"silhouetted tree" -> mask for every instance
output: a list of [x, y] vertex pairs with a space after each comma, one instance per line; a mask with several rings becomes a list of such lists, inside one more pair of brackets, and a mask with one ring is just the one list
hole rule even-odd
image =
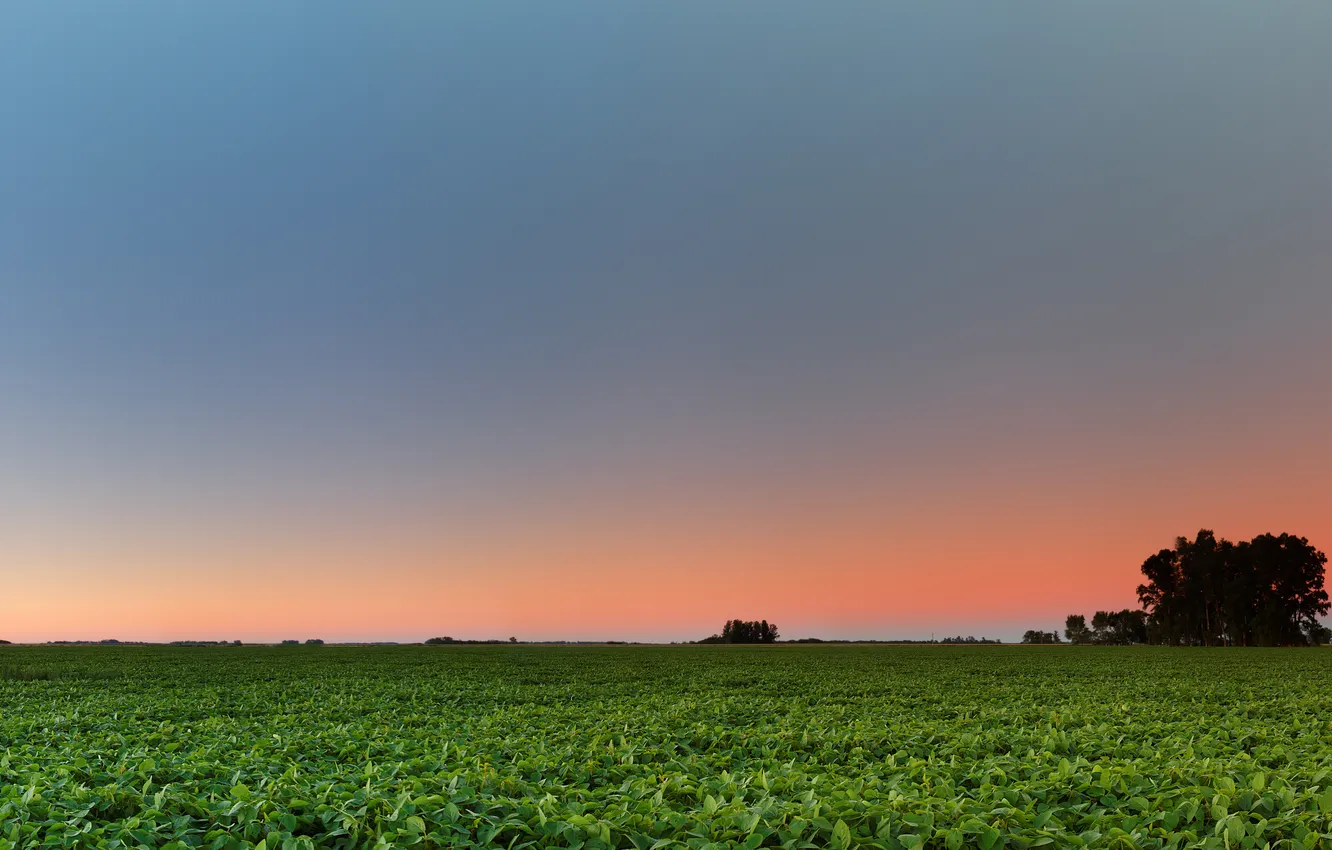
[[1064, 634], [1065, 638], [1071, 643], [1080, 644], [1091, 642], [1092, 635], [1086, 624], [1085, 615], [1069, 615], [1066, 619]]
[[1219, 538], [1204, 528], [1193, 539], [1177, 538], [1174, 548], [1162, 550], [1145, 561], [1140, 569], [1148, 581], [1138, 587], [1139, 600], [1148, 613], [1148, 638], [1154, 643], [1185, 645], [1289, 645], [1321, 642], [1324, 627], [1318, 620], [1329, 612], [1329, 597], [1324, 588], [1326, 556], [1299, 536], [1264, 534], [1237, 545]]
[[1024, 633], [1021, 643], [1026, 644], [1057, 644], [1062, 642], [1058, 633], [1053, 631], [1048, 632], [1037, 630], [1029, 630]]
[[1307, 642], [1313, 646], [1320, 646], [1332, 643], [1332, 629], [1318, 622], [1315, 622], [1310, 624], [1306, 624], [1306, 630], [1305, 634]]
[[430, 638], [425, 641], [425, 645], [443, 645], [455, 643], [455, 639], [446, 635], [445, 637], [434, 637]]
[[737, 643], [746, 644], [761, 643], [768, 644], [775, 643], [779, 636], [778, 626], [765, 620], [757, 621], [747, 621], [736, 619], [726, 621], [721, 632], [699, 642], [702, 643]]
[[1090, 634], [1090, 642], [1101, 645], [1130, 645], [1147, 643], [1148, 638], [1146, 614], [1142, 611], [1125, 609], [1117, 612], [1098, 611], [1093, 616]]

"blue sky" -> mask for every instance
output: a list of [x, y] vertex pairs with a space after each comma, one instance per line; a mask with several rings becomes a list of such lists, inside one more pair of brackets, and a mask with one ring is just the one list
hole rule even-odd
[[[389, 576], [452, 575], [499, 599], [533, 554], [440, 555], [479, 526], [526, 539], [549, 527], [579, 538], [619, 523], [639, 539], [693, 540], [678, 580], [692, 583], [731, 556], [708, 535], [762, 537], [771, 523], [805, 522], [808, 536], [860, 539], [847, 584], [909, 571], [923, 527], [1000, 522], [986, 504], [1023, 505], [1028, 540], [1049, 520], [1050, 483], [1027, 471], [1076, 461], [1120, 500], [1071, 488], [1088, 525], [1152, 484], [1172, 459], [1186, 468], [1224, 458], [1258, 481], [1280, 443], [1321, 469], [1331, 291], [1326, 243], [1332, 216], [1331, 8], [1319, 4], [902, 5], [882, 4], [174, 4], [141, 2], [80, 7], [14, 2], [0, 11], [0, 419], [1, 559], [26, 572], [30, 599], [53, 597], [91, 573], [126, 571], [125, 587], [151, 587], [244, 539], [234, 562], [273, 539], [308, 541], [337, 526], [369, 553], [385, 536], [419, 543], [411, 568], [372, 558]], [[1245, 527], [1270, 521], [1257, 501], [1212, 506], [1201, 497], [1109, 523], [1145, 556], [1202, 514]], [[892, 606], [844, 628], [861, 633], [959, 625], [938, 613], [907, 620]], [[1275, 481], [1291, 523], [1327, 513], [1299, 482]], [[829, 630], [853, 615], [827, 606], [787, 615]], [[643, 635], [673, 636], [679, 612], [641, 618]], [[1050, 606], [1084, 604], [1102, 589], [1069, 587]], [[1013, 629], [1026, 612], [968, 617]], [[291, 574], [307, 576], [320, 548], [310, 542]], [[550, 568], [552, 594], [586, 582]], [[745, 605], [741, 583], [717, 604]], [[763, 558], [736, 570], [759, 581]], [[976, 581], [968, 548], [959, 581]], [[773, 492], [807, 492], [772, 505]]]

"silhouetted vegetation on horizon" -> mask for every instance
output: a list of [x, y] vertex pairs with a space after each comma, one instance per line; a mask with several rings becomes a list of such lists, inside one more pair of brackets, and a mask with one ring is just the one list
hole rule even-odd
[[776, 624], [770, 624], [767, 620], [751, 621], [731, 619], [724, 624], [722, 632], [698, 641], [701, 644], [772, 644], [777, 642], [779, 631]]
[[946, 637], [940, 640], [889, 640], [867, 639], [827, 639], [814, 637], [780, 640], [777, 626], [765, 620], [747, 621], [733, 619], [726, 622], [721, 633], [690, 643], [697, 644], [874, 644], [911, 645], [1000, 645], [1002, 641], [985, 637], [963, 636]]
[[1120, 611], [1098, 611], [1094, 614], [1091, 627], [1087, 627], [1085, 615], [1069, 615], [1066, 619], [1064, 633], [1069, 643], [1078, 644], [1113, 645], [1135, 645], [1148, 643], [1147, 614], [1141, 610], [1124, 609]]
[[1216, 537], [1211, 530], [1202, 529], [1193, 540], [1180, 536], [1172, 549], [1163, 549], [1143, 562], [1141, 570], [1148, 581], [1136, 590], [1146, 614], [1147, 641], [1154, 644], [1267, 646], [1324, 644], [1332, 640], [1332, 632], [1318, 620], [1329, 613], [1329, 597], [1324, 587], [1326, 556], [1301, 536], [1264, 534], [1237, 544]]

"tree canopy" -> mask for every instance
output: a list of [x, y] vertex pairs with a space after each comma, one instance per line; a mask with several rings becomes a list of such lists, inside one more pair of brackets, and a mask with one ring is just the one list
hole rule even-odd
[[1091, 632], [1086, 623], [1085, 615], [1070, 615], [1066, 618], [1064, 636], [1070, 643], [1079, 644], [1091, 642]]
[[780, 635], [776, 624], [770, 624], [767, 620], [755, 621], [748, 621], [736, 619], [731, 619], [726, 622], [721, 633], [713, 635], [698, 642], [703, 643], [713, 643], [768, 644], [775, 643]]
[[1087, 627], [1085, 615], [1069, 615], [1066, 619], [1064, 634], [1071, 644], [1134, 645], [1148, 642], [1146, 613], [1139, 610], [1126, 609], [1119, 611], [1097, 611], [1093, 616], [1091, 626]]
[[1324, 587], [1326, 556], [1301, 536], [1264, 534], [1238, 544], [1216, 537], [1212, 531], [1203, 529], [1192, 540], [1179, 536], [1173, 549], [1164, 549], [1148, 558], [1140, 568], [1147, 581], [1136, 589], [1147, 616], [1147, 636], [1151, 643], [1182, 645], [1255, 645], [1264, 646], [1318, 644], [1328, 641], [1328, 631], [1318, 619], [1329, 612], [1329, 597]]

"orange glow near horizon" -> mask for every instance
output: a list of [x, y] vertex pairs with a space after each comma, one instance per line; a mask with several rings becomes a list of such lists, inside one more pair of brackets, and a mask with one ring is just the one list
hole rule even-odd
[[1320, 483], [1332, 472], [1326, 460], [1297, 468], [1261, 462], [1248, 469], [1229, 467], [1229, 487], [1209, 478], [1207, 464], [1179, 466], [1172, 486], [1151, 488], [1153, 461], [1136, 470], [1109, 458], [1073, 469], [1027, 467], [1027, 477], [986, 476], [968, 490], [923, 482], [907, 495], [879, 491], [732, 493], [714, 501], [678, 494], [650, 503], [587, 495], [582, 503], [525, 505], [519, 518], [473, 516], [460, 528], [295, 528], [248, 535], [238, 528], [235, 544], [222, 545], [183, 534], [152, 541], [128, 533], [21, 550], [8, 540], [3, 559], [13, 566], [0, 608], [0, 626], [9, 641], [230, 639], [420, 640], [440, 633], [462, 638], [689, 640], [707, 635], [732, 615], [777, 621], [786, 637], [914, 637], [960, 633], [1014, 637], [1027, 627], [1059, 627], [1065, 614], [1134, 605], [1139, 563], [1151, 553], [1204, 526], [1235, 540], [1267, 531], [1300, 533], [1325, 551], [1332, 546], [1332, 504]]

